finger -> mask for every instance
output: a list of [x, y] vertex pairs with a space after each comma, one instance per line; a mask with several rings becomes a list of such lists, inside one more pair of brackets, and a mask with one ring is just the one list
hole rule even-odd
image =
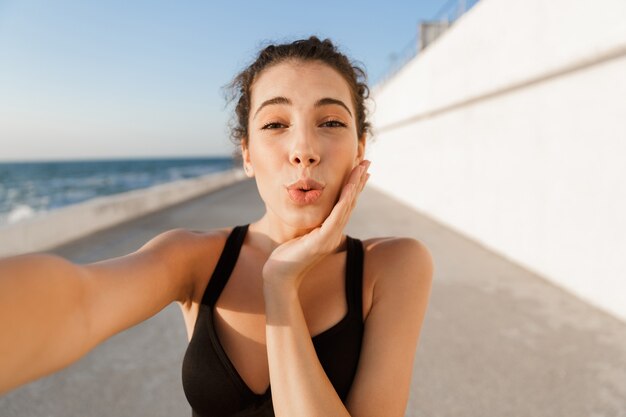
[[[322, 224], [320, 228], [320, 232], [325, 239], [331, 240], [334, 233], [341, 235], [347, 223], [348, 214], [351, 209], [352, 202], [359, 183], [348, 181], [344, 186], [340, 197], [328, 216]], [[353, 170], [353, 174], [359, 171], [358, 166]], [[352, 179], [353, 175], [349, 178]]]
[[358, 185], [362, 179], [363, 175], [367, 168], [367, 164], [363, 161], [354, 167], [348, 180], [348, 182], [354, 183]]
[[363, 179], [363, 180], [360, 185], [359, 190], [359, 196], [365, 187], [370, 176], [370, 174], [368, 173], [366, 173]]
[[[367, 170], [372, 161], [364, 160], [356, 167], [358, 173], [358, 177], [356, 185], [351, 196], [350, 208], [346, 211], [345, 216], [349, 217], [356, 204], [357, 199], [364, 187], [369, 174], [367, 174]], [[347, 223], [348, 218], [345, 222]]]
[[354, 188], [352, 189], [350, 206], [353, 208], [360, 193], [362, 189], [364, 183], [364, 179], [366, 174], [367, 166], [365, 165], [360, 165], [358, 170], [359, 174], [358, 181], [354, 184]]
[[347, 183], [343, 187], [340, 197], [338, 201], [327, 218], [322, 224], [320, 228], [320, 232], [324, 238], [330, 239], [333, 232], [341, 234], [347, 223], [351, 211], [354, 206], [355, 199], [362, 188], [362, 184], [369, 161], [365, 161], [353, 168]]
[[364, 174], [360, 181], [358, 185], [354, 187], [352, 194], [350, 203], [347, 209], [344, 214], [345, 218], [344, 220], [345, 224], [347, 224], [352, 213], [357, 204], [358, 198], [365, 184], [366, 174]]
[[365, 177], [367, 176], [367, 172], [371, 164], [371, 161], [367, 160], [365, 160], [360, 164], [363, 168], [363, 170], [361, 175], [359, 179], [360, 181], [364, 181]]
[[344, 185], [341, 192], [340, 197], [337, 203], [338, 205], [345, 196], [350, 194], [352, 189], [350, 184], [354, 184], [358, 186], [362, 171], [361, 165], [356, 165], [353, 169], [350, 174], [347, 181]]
[[369, 167], [370, 163], [370, 161], [364, 161], [362, 167], [363, 165], [363, 169], [358, 186], [357, 191], [353, 197], [352, 207], [353, 209], [356, 204], [356, 200], [357, 202], [358, 197], [364, 188], [367, 181], [370, 175], [370, 174], [366, 172]]
[[360, 183], [357, 189], [356, 187], [350, 204], [350, 208], [347, 214], [349, 216], [354, 208], [355, 208], [358, 200], [358, 196], [359, 196], [362, 189], [362, 187]]
[[363, 189], [370, 175], [367, 171], [369, 167], [369, 160], [367, 165], [368, 166], [366, 166], [362, 176], [361, 179], [359, 186], [359, 194]]
[[348, 183], [344, 186], [346, 191], [344, 196], [331, 211], [331, 215], [335, 214], [337, 221], [337, 227], [344, 223], [344, 219], [346, 215], [350, 210], [355, 195], [357, 191], [358, 184], [354, 183]]

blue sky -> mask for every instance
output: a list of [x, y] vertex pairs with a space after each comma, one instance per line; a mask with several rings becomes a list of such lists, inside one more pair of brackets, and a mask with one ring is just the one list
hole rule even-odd
[[270, 1], [6, 1], [0, 0], [0, 160], [38, 160], [133, 157], [172, 157], [229, 155], [233, 147], [227, 136], [227, 122], [230, 115], [220, 88], [252, 59], [259, 47], [270, 41], [288, 41], [313, 35], [331, 38], [348, 55], [364, 64], [372, 81], [377, 80], [390, 65], [390, 55], [399, 53], [416, 35], [418, 21], [432, 18], [447, 1], [441, 0], [395, 2], [367, 1], [314, 1], [304, 2]]

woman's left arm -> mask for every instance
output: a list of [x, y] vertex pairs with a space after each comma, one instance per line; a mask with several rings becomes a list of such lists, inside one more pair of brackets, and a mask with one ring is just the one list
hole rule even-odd
[[349, 414], [324, 371], [317, 356], [305, 319], [298, 295], [298, 289], [307, 271], [338, 247], [343, 237], [343, 231], [359, 195], [370, 175], [366, 173], [369, 161], [363, 161], [353, 169], [347, 182], [344, 186], [338, 201], [321, 226], [304, 235], [284, 243], [274, 250], [263, 267], [263, 286], [266, 320], [266, 341], [273, 406], [276, 417], [332, 417], [349, 417]]
[[265, 291], [267, 326], [266, 337], [274, 410], [277, 417], [289, 416], [404, 417], [409, 396], [415, 354], [430, 295], [433, 272], [433, 261], [429, 250], [416, 240], [408, 238], [383, 240], [369, 255], [372, 262], [382, 266], [374, 290], [372, 307], [367, 317], [358, 368], [345, 405], [341, 401], [320, 363], [313, 345], [296, 291], [290, 291], [283, 287]]
[[392, 239], [384, 244], [385, 253], [380, 252], [379, 259], [385, 260], [374, 264], [385, 265], [384, 277], [374, 289], [374, 303], [367, 319], [361, 355], [356, 375], [345, 406], [340, 399], [319, 361], [310, 335], [298, 296], [298, 288], [305, 273], [325, 256], [335, 250], [339, 243], [357, 197], [369, 176], [366, 172], [369, 163], [365, 162], [355, 168], [338, 202], [322, 225], [308, 234], [279, 246], [271, 255], [263, 269], [266, 322], [266, 339], [274, 412], [277, 417], [298, 416], [332, 417], [403, 416], [408, 396], [414, 354], [429, 295], [432, 276], [432, 259], [426, 247], [413, 239]]

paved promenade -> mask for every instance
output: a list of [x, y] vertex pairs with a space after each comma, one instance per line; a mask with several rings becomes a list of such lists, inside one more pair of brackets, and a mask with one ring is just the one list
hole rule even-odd
[[[423, 328], [415, 362], [411, 396], [406, 416], [527, 417], [575, 417], [626, 416], [626, 324], [586, 304], [559, 288], [372, 188], [365, 188], [347, 229], [349, 235], [363, 239], [374, 236], [409, 236], [419, 239], [429, 247], [435, 259], [435, 276], [430, 304]], [[191, 412], [182, 390], [181, 365], [187, 342], [182, 316], [177, 305], [172, 304], [154, 317], [106, 341], [78, 362], [59, 372], [17, 389], [0, 398], [0, 417], [20, 417], [189, 416]], [[247, 180], [202, 197], [96, 234], [55, 250], [58, 254], [80, 263], [118, 256], [135, 250], [158, 233], [176, 227], [200, 230], [252, 222], [262, 215], [263, 207], [253, 182]]]

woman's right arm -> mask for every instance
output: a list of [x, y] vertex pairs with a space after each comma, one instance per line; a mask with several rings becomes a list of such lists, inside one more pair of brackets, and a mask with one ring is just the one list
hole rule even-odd
[[82, 269], [59, 257], [45, 254], [33, 254], [14, 257], [0, 260], [0, 394], [7, 390], [39, 376], [39, 370], [45, 374], [66, 366], [78, 359], [86, 353], [87, 340], [85, 336], [88, 326], [84, 311], [86, 298], [85, 273]]
[[153, 316], [173, 301], [183, 304], [189, 302], [197, 275], [205, 272], [193, 270], [203, 262], [193, 262], [194, 257], [202, 258], [204, 245], [199, 243], [203, 238], [194, 233], [182, 230], [173, 230], [157, 236], [137, 251], [125, 256], [85, 265], [74, 264], [58, 256], [46, 254], [32, 254], [0, 259], [0, 394], [25, 383], [63, 368], [79, 359], [104, 340]]

